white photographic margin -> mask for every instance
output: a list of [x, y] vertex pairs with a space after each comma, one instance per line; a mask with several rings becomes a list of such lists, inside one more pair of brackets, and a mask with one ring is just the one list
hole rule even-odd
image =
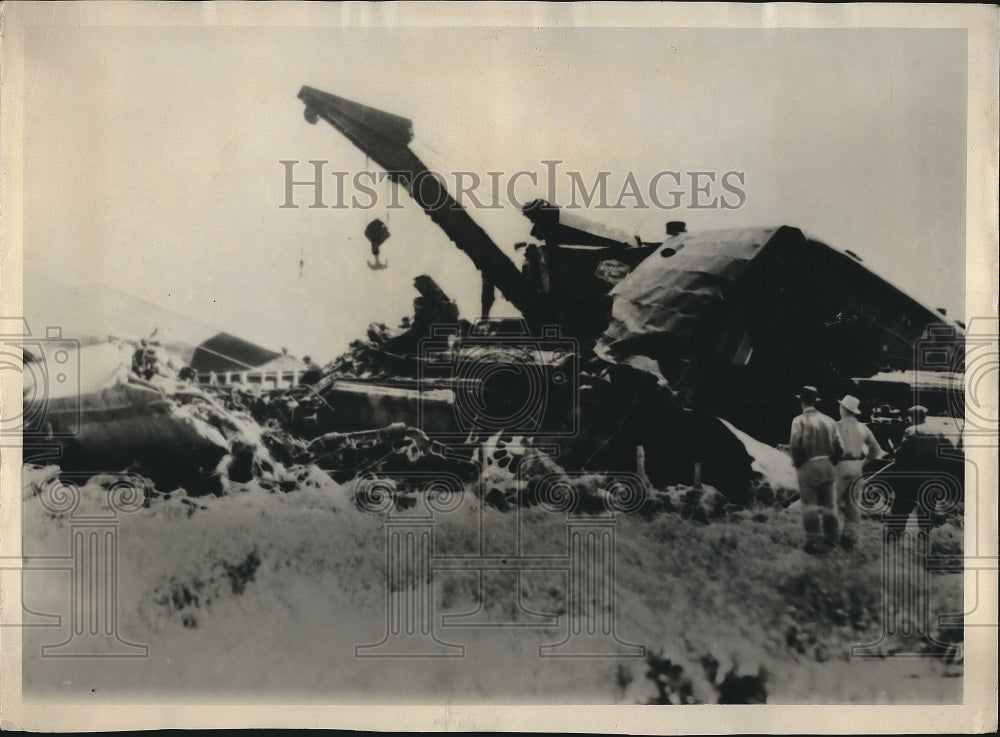
[[[6, 3], [2, 10], [2, 250], [0, 256], [0, 314], [22, 315], [22, 112], [31, 74], [24, 61], [24, 28], [38, 25], [241, 26], [546, 26], [822, 28], [966, 28], [969, 57], [967, 231], [967, 316], [997, 317], [998, 169], [998, 8], [989, 5], [805, 4], [629, 4], [347, 3], [333, 6], [305, 3], [246, 4], [60, 3]], [[0, 605], [4, 622], [1, 645], [2, 728], [61, 731], [215, 727], [220, 728], [308, 727], [389, 730], [475, 730], [648, 733], [817, 733], [974, 732], [995, 730], [997, 707], [997, 629], [982, 627], [967, 629], [963, 705], [915, 706], [741, 706], [664, 710], [654, 706], [431, 706], [374, 708], [370, 705], [326, 707], [251, 704], [212, 706], [163, 703], [138, 706], [24, 704], [21, 685], [20, 577], [4, 576]], [[995, 493], [979, 495], [978, 530], [966, 528], [967, 540], [977, 534], [981, 555], [997, 556], [996, 448], [970, 448], [968, 452], [982, 473], [982, 490]], [[2, 448], [2, 556], [20, 555], [20, 449]], [[966, 573], [966, 608], [991, 607], [996, 622], [996, 575], [981, 575]], [[1, 401], [15, 413], [21, 405], [21, 387], [4, 381]], [[989, 387], [996, 408], [996, 383]]]

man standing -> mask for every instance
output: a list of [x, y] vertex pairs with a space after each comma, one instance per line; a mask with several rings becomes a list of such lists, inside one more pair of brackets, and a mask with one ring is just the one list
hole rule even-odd
[[836, 509], [843, 514], [843, 527], [840, 544], [847, 550], [853, 549], [856, 543], [856, 526], [860, 518], [860, 509], [856, 501], [860, 498], [861, 489], [853, 487], [862, 483], [862, 469], [865, 461], [884, 458], [885, 454], [869, 427], [858, 420], [861, 414], [859, 399], [847, 394], [839, 403], [840, 420], [837, 424], [838, 432], [844, 447], [844, 455], [836, 469]]
[[894, 468], [900, 479], [893, 484], [894, 498], [890, 512], [885, 521], [890, 532], [898, 535], [904, 530], [910, 516], [915, 511], [920, 532], [929, 533], [931, 525], [929, 504], [935, 494], [929, 493], [926, 499], [920, 499], [922, 489], [937, 481], [945, 491], [953, 490], [960, 494], [964, 488], [964, 463], [962, 457], [961, 427], [957, 421], [947, 417], [928, 417], [927, 408], [917, 405], [907, 411], [911, 424], [906, 430], [894, 458]]
[[835, 509], [835, 465], [843, 455], [843, 445], [834, 420], [818, 411], [814, 406], [819, 398], [817, 388], [805, 385], [797, 396], [802, 406], [802, 413], [793, 420], [789, 445], [793, 464], [797, 471], [799, 488], [806, 539], [805, 551], [812, 554], [822, 554], [830, 551], [839, 541], [839, 522]]

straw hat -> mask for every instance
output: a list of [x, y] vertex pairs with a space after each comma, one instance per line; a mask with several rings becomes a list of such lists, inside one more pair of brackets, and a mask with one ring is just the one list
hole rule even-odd
[[851, 395], [846, 395], [839, 402], [840, 406], [855, 416], [861, 415], [859, 399]]

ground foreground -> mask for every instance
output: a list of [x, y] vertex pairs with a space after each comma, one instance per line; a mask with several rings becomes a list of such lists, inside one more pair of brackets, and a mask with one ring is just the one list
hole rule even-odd
[[[36, 612], [63, 613], [61, 626], [25, 629], [23, 670], [26, 699], [99, 703], [151, 701], [293, 703], [828, 703], [958, 703], [962, 697], [962, 667], [954, 651], [900, 646], [896, 637], [871, 647], [872, 658], [850, 657], [850, 646], [881, 642], [885, 616], [881, 527], [864, 519], [858, 549], [819, 559], [802, 553], [799, 516], [795, 507], [739, 510], [707, 525], [666, 513], [650, 518], [619, 513], [614, 519], [614, 630], [620, 642], [646, 648], [638, 657], [572, 658], [539, 657], [539, 647], [566, 638], [569, 574], [557, 567], [520, 573], [437, 570], [432, 575], [434, 630], [439, 641], [465, 646], [462, 658], [356, 658], [355, 646], [380, 642], [387, 631], [387, 588], [406, 588], [387, 574], [385, 516], [357, 509], [351, 485], [339, 486], [318, 472], [292, 493], [274, 493], [251, 483], [222, 496], [190, 498], [181, 491], [153, 493], [145, 506], [118, 516], [118, 632], [123, 640], [148, 646], [148, 657], [123, 659], [42, 658], [41, 646], [69, 638], [70, 571], [35, 571], [24, 574], [25, 606]], [[456, 505], [435, 517], [432, 551], [439, 556], [511, 553], [520, 541], [523, 555], [564, 555], [567, 549], [567, 516], [539, 506], [504, 512], [484, 504], [469, 490]], [[70, 553], [73, 526], [84, 513], [107, 514], [108, 478], [94, 478], [84, 487], [76, 518], [54, 511], [38, 494], [53, 469], [27, 469], [24, 496], [24, 554], [62, 557]], [[961, 611], [961, 574], [931, 574], [927, 600], [930, 628], [938, 642], [961, 643], [961, 630], [937, 626], [937, 614]], [[950, 522], [932, 532], [932, 554], [960, 554], [961, 529]], [[442, 627], [441, 616], [477, 611], [471, 621], [516, 623], [505, 627]], [[901, 657], [909, 649], [925, 657]]]

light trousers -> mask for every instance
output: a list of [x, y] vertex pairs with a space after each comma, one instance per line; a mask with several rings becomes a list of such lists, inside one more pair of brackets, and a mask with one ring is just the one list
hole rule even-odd
[[806, 542], [824, 542], [828, 544], [834, 544], [838, 542], [840, 534], [840, 523], [836, 508], [837, 498], [835, 468], [828, 458], [818, 458], [807, 461], [797, 469], [798, 480]]

